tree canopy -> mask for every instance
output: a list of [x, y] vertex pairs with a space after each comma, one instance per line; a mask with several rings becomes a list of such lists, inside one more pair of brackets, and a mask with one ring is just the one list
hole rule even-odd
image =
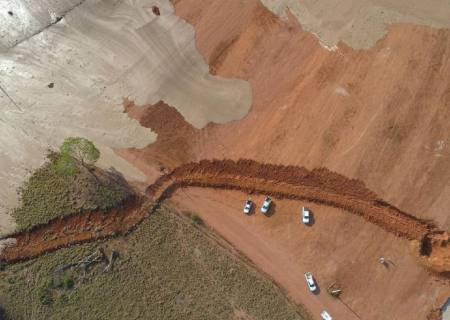
[[61, 146], [59, 151], [59, 155], [58, 159], [55, 164], [56, 165], [56, 169], [59, 173], [72, 175], [77, 172], [77, 163], [78, 163], [85, 167], [89, 165], [93, 165], [98, 160], [100, 156], [100, 152], [96, 147], [93, 142], [85, 138], [79, 137], [67, 137], [64, 141]]
[[69, 156], [77, 160], [83, 165], [87, 164], [90, 165], [94, 164], [99, 158], [100, 154], [99, 150], [95, 146], [92, 141], [81, 137], [70, 137], [66, 138], [60, 148], [60, 152], [61, 156]]

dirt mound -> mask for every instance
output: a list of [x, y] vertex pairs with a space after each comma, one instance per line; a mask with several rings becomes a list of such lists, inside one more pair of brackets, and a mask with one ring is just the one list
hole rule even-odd
[[306, 200], [343, 209], [360, 216], [366, 220], [377, 225], [385, 230], [408, 240], [418, 240], [421, 244], [421, 261], [431, 270], [448, 276], [450, 271], [450, 250], [447, 233], [438, 230], [431, 221], [419, 219], [397, 208], [378, 198], [374, 193], [367, 189], [362, 182], [347, 178], [323, 168], [310, 171], [302, 167], [286, 166], [263, 164], [250, 160], [217, 160], [209, 161], [205, 160], [198, 163], [190, 163], [176, 168], [172, 173], [163, 176], [147, 189], [148, 194], [159, 202], [170, 196], [177, 188], [191, 186], [239, 190], [246, 192], [267, 194], [278, 198]]
[[317, 169], [310, 171], [302, 167], [261, 164], [252, 160], [216, 160], [210, 161], [204, 160], [197, 163], [190, 163], [176, 168], [171, 174], [163, 176], [148, 188], [148, 194], [158, 199], [168, 196], [171, 191], [178, 187], [189, 186], [198, 186], [241, 190], [252, 193], [254, 192], [268, 194], [279, 198], [302, 199], [343, 209], [356, 214], [390, 232], [410, 240], [421, 240], [436, 227], [430, 222], [419, 219], [402, 211], [378, 198], [375, 194], [366, 188], [362, 182], [344, 177], [325, 168]]
[[148, 212], [148, 205], [144, 204], [143, 200], [134, 198], [121, 207], [107, 212], [100, 211], [86, 212], [54, 219], [47, 224], [38, 226], [27, 232], [23, 232], [10, 236], [11, 239], [15, 239], [15, 245], [6, 246], [0, 254], [0, 262], [7, 263], [12, 263], [31, 259], [39, 256], [47, 252], [55, 251], [60, 248], [93, 240], [102, 238], [120, 233], [125, 233], [129, 231], [141, 221], [145, 218]]
[[145, 218], [157, 205], [172, 195], [177, 188], [191, 186], [226, 189], [271, 195], [281, 199], [292, 199], [305, 200], [343, 209], [357, 215], [389, 232], [406, 239], [419, 241], [422, 245], [420, 251], [421, 259], [430, 270], [448, 276], [450, 272], [450, 251], [448, 234], [438, 230], [431, 222], [419, 219], [402, 211], [378, 198], [359, 181], [352, 180], [323, 168], [310, 171], [302, 167], [262, 164], [252, 160], [241, 160], [237, 161], [227, 160], [204, 160], [197, 163], [189, 163], [178, 167], [170, 173], [162, 176], [147, 189], [147, 193], [153, 200], [155, 205], [145, 205], [141, 207], [142, 201], [135, 201], [123, 208], [114, 210], [110, 213], [92, 212], [56, 219], [47, 225], [40, 226], [30, 231], [11, 236], [16, 239], [16, 245], [5, 248], [1, 254], [0, 259], [6, 262], [13, 262], [32, 258], [49, 251], [65, 246], [129, 231]]

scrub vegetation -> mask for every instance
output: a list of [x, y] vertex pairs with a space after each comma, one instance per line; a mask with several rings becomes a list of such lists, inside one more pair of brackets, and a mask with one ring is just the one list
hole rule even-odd
[[18, 191], [20, 199], [19, 206], [11, 211], [19, 230], [27, 230], [36, 225], [43, 224], [56, 217], [88, 210], [108, 210], [118, 206], [126, 201], [133, 193], [130, 187], [118, 172], [101, 170], [94, 165], [99, 156], [99, 152], [91, 142], [82, 138], [67, 138], [58, 152], [48, 151], [47, 161], [39, 168], [33, 172], [29, 178]]

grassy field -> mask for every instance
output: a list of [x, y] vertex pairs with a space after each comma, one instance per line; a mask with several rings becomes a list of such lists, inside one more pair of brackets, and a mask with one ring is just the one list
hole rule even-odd
[[76, 173], [69, 175], [59, 173], [55, 164], [57, 153], [52, 153], [47, 162], [40, 168], [34, 172], [19, 191], [20, 197], [19, 207], [15, 208], [12, 212], [19, 230], [31, 229], [34, 225], [46, 223], [57, 216], [70, 214], [86, 210], [93, 210], [98, 209], [107, 210], [113, 208], [122, 203], [130, 196], [131, 190], [122, 177], [115, 173], [102, 170], [94, 167], [90, 171], [78, 164]]
[[[259, 273], [243, 259], [218, 243], [215, 237], [198, 219], [182, 217], [162, 208], [141, 224], [137, 230], [127, 237], [62, 249], [29, 262], [6, 267], [0, 273], [0, 307], [6, 310], [7, 319], [138, 319], [173, 320], [188, 319], [277, 320], [299, 320], [310, 319], [299, 308], [288, 301], [278, 287]], [[58, 274], [54, 271], [62, 265], [79, 260], [95, 251], [99, 247], [103, 247], [106, 253], [115, 250], [120, 253], [111, 272], [103, 272], [105, 264], [100, 263], [85, 271], [68, 270]]]

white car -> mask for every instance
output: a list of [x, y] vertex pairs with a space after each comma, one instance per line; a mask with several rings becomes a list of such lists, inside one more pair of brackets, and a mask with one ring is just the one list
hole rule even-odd
[[243, 211], [246, 214], [250, 214], [251, 210], [252, 210], [253, 204], [252, 200], [248, 199], [249, 200], [246, 200]]
[[322, 311], [321, 316], [322, 319], [325, 320], [332, 320], [332, 318], [330, 314], [326, 311]]
[[272, 199], [270, 197], [266, 197], [261, 208], [261, 212], [263, 213], [267, 213], [269, 211], [271, 203], [272, 203]]
[[304, 224], [309, 224], [311, 221], [311, 214], [310, 209], [306, 208], [307, 207], [302, 207], [302, 220]]
[[314, 279], [312, 273], [308, 272], [307, 271], [304, 275], [309, 289], [311, 292], [315, 292], [317, 289], [317, 287]]

